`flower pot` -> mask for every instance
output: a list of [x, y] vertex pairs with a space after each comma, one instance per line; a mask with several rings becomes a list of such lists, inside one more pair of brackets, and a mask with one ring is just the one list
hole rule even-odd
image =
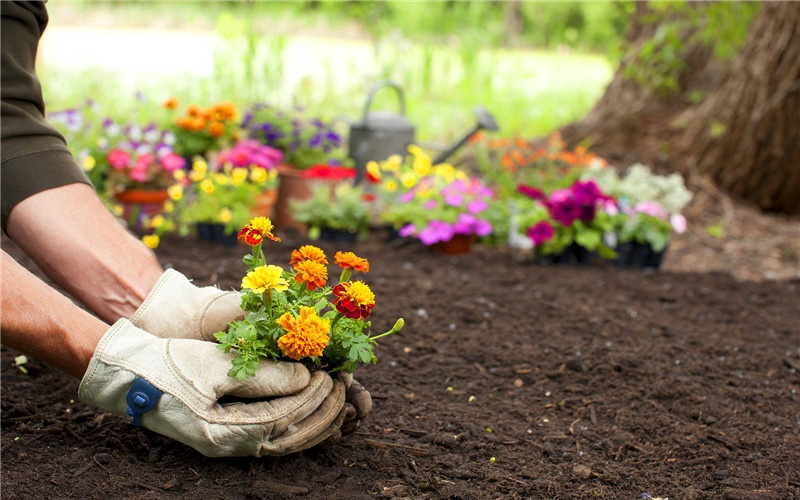
[[198, 238], [202, 241], [217, 243], [225, 246], [232, 247], [236, 246], [238, 242], [237, 235], [235, 232], [226, 232], [224, 224], [216, 223], [197, 223], [196, 227]]
[[122, 217], [127, 223], [130, 230], [139, 235], [149, 232], [144, 226], [144, 217], [152, 217], [162, 212], [164, 203], [169, 197], [166, 189], [129, 189], [114, 194], [114, 198], [119, 202], [122, 207]]
[[279, 188], [270, 188], [263, 191], [256, 196], [253, 207], [251, 209], [251, 217], [257, 217], [261, 216], [271, 218], [274, 224], [273, 212], [274, 213], [279, 194]]
[[573, 264], [588, 265], [592, 263], [594, 259], [594, 253], [587, 249], [573, 242], [571, 245], [567, 247], [559, 254], [541, 255], [536, 255], [536, 262], [541, 265], [562, 264]]
[[320, 228], [319, 239], [324, 241], [342, 243], [355, 243], [357, 238], [357, 233], [346, 230], [323, 227], [324, 228]]
[[467, 253], [471, 250], [472, 246], [475, 241], [475, 235], [467, 235], [455, 234], [453, 238], [447, 241], [435, 243], [432, 247], [439, 253], [446, 255], [455, 255]]
[[297, 169], [285, 164], [281, 164], [277, 166], [279, 178], [279, 182], [278, 195], [274, 207], [272, 220], [277, 230], [293, 229], [305, 235], [307, 231], [307, 225], [299, 222], [292, 216], [289, 204], [289, 199], [308, 199], [311, 195], [311, 180], [302, 176], [303, 170]]
[[650, 245], [645, 243], [631, 242], [620, 245], [617, 249], [618, 258], [615, 264], [619, 267], [630, 267], [644, 269], [658, 269], [663, 261], [663, 257], [666, 252], [667, 247], [660, 251], [654, 251]]

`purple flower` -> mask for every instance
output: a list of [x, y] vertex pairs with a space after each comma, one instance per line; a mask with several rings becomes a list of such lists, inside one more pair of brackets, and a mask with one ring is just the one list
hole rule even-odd
[[487, 209], [488, 207], [488, 203], [481, 199], [477, 199], [469, 202], [466, 208], [468, 213], [473, 214], [477, 214]]
[[449, 241], [454, 236], [454, 230], [452, 225], [443, 221], [438, 220], [434, 220], [429, 223], [427, 227], [421, 231], [418, 236], [421, 242], [426, 245], [431, 245], [440, 242]]
[[402, 237], [412, 236], [416, 231], [416, 226], [413, 224], [408, 224], [400, 229], [397, 234]]
[[424, 209], [429, 211], [434, 209], [437, 208], [438, 203], [436, 199], [432, 199], [424, 202], [423, 207]]

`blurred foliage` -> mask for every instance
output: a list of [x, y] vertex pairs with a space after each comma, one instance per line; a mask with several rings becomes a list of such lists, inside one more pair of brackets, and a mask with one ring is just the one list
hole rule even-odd
[[753, 1], [735, 2], [701, 2], [672, 1], [650, 3], [651, 10], [641, 21], [646, 24], [656, 24], [654, 36], [634, 49], [634, 60], [624, 68], [624, 75], [664, 96], [680, 92], [680, 77], [687, 67], [684, 61], [685, 48], [691, 44], [703, 44], [712, 48], [715, 56], [722, 60], [730, 60], [740, 49], [746, 40], [750, 25], [760, 7], [760, 2]]

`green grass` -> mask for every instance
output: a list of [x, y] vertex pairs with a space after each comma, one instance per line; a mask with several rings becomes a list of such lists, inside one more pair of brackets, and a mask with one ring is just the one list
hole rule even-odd
[[[172, 94], [184, 103], [195, 102], [204, 106], [220, 100], [233, 100], [241, 109], [255, 102], [269, 102], [282, 107], [300, 103], [326, 118], [339, 117], [344, 129], [348, 120], [361, 119], [370, 85], [386, 78], [398, 83], [404, 91], [407, 116], [415, 126], [418, 141], [445, 145], [461, 135], [474, 124], [472, 113], [475, 106], [484, 106], [494, 115], [501, 127], [500, 136], [540, 137], [585, 115], [602, 94], [613, 73], [611, 63], [602, 56], [572, 52], [561, 53], [518, 49], [485, 48], [479, 39], [460, 38], [445, 45], [415, 43], [396, 33], [380, 38], [377, 42], [344, 36], [323, 38], [266, 36], [258, 26], [259, 21], [221, 11], [214, 30], [221, 41], [215, 53], [206, 55], [211, 67], [210, 76], [202, 78], [172, 73], [156, 76], [127, 71], [110, 72], [99, 67], [88, 69], [79, 63], [68, 67], [44, 64], [40, 68], [48, 109], [55, 110], [76, 106], [90, 96], [110, 111], [124, 112], [138, 90], [159, 103]], [[373, 108], [397, 110], [397, 97], [387, 90], [376, 95]], [[97, 44], [112, 43], [102, 33]], [[174, 27], [168, 17], [164, 22], [169, 29]], [[59, 25], [53, 18], [50, 30]]]

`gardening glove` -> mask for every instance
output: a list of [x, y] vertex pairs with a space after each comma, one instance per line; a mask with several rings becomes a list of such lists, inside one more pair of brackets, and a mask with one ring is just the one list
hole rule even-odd
[[353, 407], [355, 411], [351, 413], [346, 413], [343, 425], [341, 431], [342, 435], [347, 435], [357, 430], [360, 425], [360, 421], [366, 418], [372, 412], [372, 400], [371, 395], [358, 381], [354, 379], [351, 373], [340, 373], [339, 378], [343, 383], [346, 388], [346, 402]]
[[227, 330], [229, 321], [243, 319], [243, 312], [240, 307], [241, 301], [241, 293], [232, 291], [226, 292], [212, 286], [202, 287], [195, 286], [180, 272], [168, 268], [161, 276], [131, 319], [134, 325], [160, 338], [188, 338], [200, 340], [215, 341], [214, 333]]
[[[97, 347], [79, 387], [79, 398], [116, 414], [132, 416], [134, 425], [140, 425], [181, 442], [210, 457], [235, 456], [276, 456], [302, 451], [337, 435], [346, 415], [345, 386], [340, 380], [333, 380], [324, 370], [311, 373], [300, 363], [263, 361], [254, 376], [241, 381], [227, 376], [232, 357], [209, 342], [189, 339], [160, 339], [136, 327], [128, 320], [120, 319], [104, 334]], [[220, 401], [223, 396], [238, 398], [237, 403]], [[241, 402], [246, 397], [252, 402]]]

